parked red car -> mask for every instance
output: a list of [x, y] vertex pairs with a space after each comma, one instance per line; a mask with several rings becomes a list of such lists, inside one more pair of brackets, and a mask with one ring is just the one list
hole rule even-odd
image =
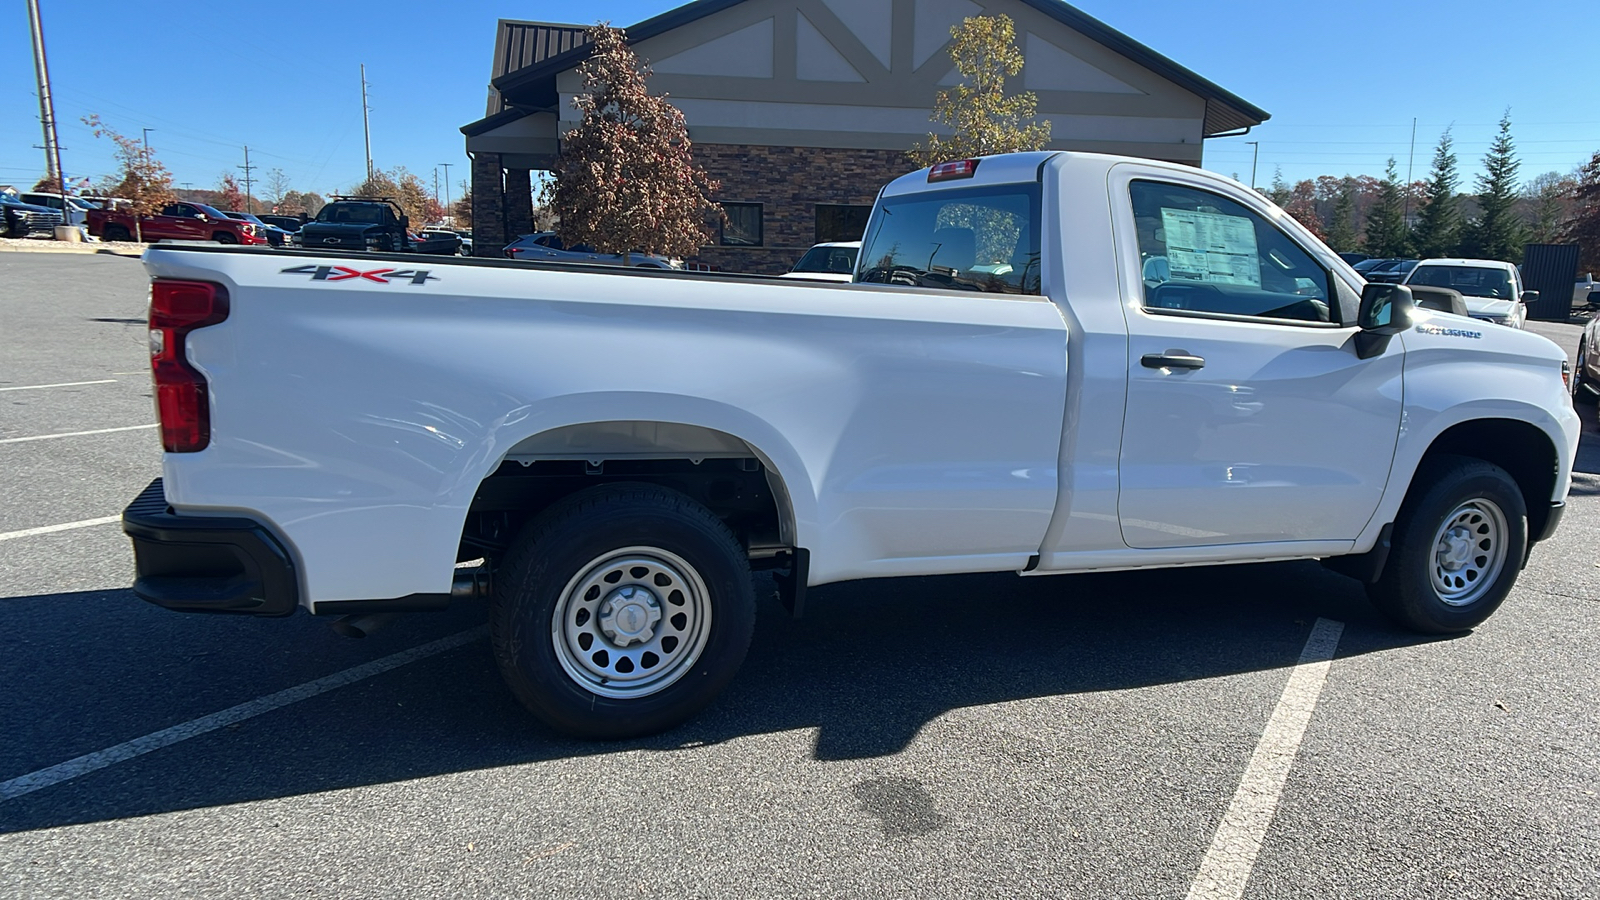
[[210, 206], [191, 202], [178, 202], [165, 207], [159, 215], [143, 217], [139, 222], [140, 230], [136, 233], [134, 216], [124, 210], [92, 209], [88, 211], [87, 226], [90, 234], [108, 241], [134, 241], [137, 235], [147, 242], [166, 240], [214, 241], [224, 244], [263, 245], [269, 242], [252, 223], [232, 219]]

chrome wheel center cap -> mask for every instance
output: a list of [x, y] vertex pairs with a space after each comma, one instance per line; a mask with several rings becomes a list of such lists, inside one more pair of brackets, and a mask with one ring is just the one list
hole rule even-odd
[[1471, 537], [1465, 529], [1459, 527], [1448, 530], [1441, 542], [1440, 551], [1440, 563], [1446, 569], [1452, 571], [1458, 570], [1467, 565], [1472, 553], [1472, 544]]
[[600, 606], [599, 623], [603, 634], [618, 647], [626, 647], [636, 642], [641, 643], [652, 639], [654, 626], [662, 617], [660, 602], [652, 592], [638, 585], [628, 585], [612, 591]]

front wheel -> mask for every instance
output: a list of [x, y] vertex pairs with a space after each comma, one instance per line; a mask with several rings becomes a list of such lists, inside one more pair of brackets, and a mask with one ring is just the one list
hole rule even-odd
[[1526, 553], [1528, 540], [1526, 506], [1518, 485], [1504, 469], [1486, 461], [1450, 455], [1418, 472], [1420, 495], [1408, 498], [1397, 519], [1392, 549], [1380, 579], [1368, 587], [1369, 597], [1387, 617], [1412, 630], [1428, 634], [1462, 633], [1482, 623], [1499, 607], [1513, 586]]
[[561, 732], [584, 739], [623, 739], [657, 733], [682, 723], [710, 703], [741, 666], [753, 632], [755, 608], [748, 561], [727, 525], [687, 495], [647, 484], [616, 484], [594, 487], [558, 502], [524, 528], [496, 572], [490, 629], [497, 663], [512, 693], [538, 718]]
[[1572, 379], [1572, 395], [1574, 404], [1595, 404], [1597, 399], [1597, 393], [1586, 375], [1589, 349], [1585, 340], [1580, 339]]
[[238, 238], [234, 234], [226, 232], [219, 232], [213, 235], [213, 240], [220, 244], [229, 245], [239, 244]]

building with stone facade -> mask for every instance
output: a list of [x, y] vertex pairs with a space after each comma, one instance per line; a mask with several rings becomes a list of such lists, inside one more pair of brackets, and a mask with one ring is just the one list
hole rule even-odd
[[[1205, 138], [1240, 134], [1268, 118], [1268, 113], [1063, 2], [1048, 0], [699, 0], [625, 29], [635, 51], [655, 72], [648, 84], [684, 112], [696, 161], [721, 185], [716, 197], [728, 215], [698, 259], [727, 271], [768, 274], [786, 271], [813, 242], [858, 239], [876, 192], [889, 180], [914, 168], [903, 152], [939, 128], [929, 121], [936, 92], [959, 81], [949, 56], [950, 28], [968, 16], [1003, 13], [1014, 20], [1027, 64], [1012, 85], [1037, 94], [1039, 115], [1053, 122], [1052, 148], [1105, 152], [1199, 164]], [[561, 134], [577, 120], [571, 100], [583, 87], [577, 70], [588, 54], [582, 26], [500, 20], [486, 117], [462, 127], [471, 163], [475, 252], [498, 256], [505, 242], [532, 230], [531, 172], [550, 168], [559, 153]]]

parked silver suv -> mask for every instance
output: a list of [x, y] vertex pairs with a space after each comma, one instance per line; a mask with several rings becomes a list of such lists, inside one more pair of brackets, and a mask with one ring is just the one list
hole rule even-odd
[[505, 255], [510, 259], [555, 262], [570, 262], [609, 265], [624, 265], [647, 268], [681, 268], [681, 262], [658, 256], [638, 252], [629, 254], [625, 264], [622, 254], [606, 254], [584, 244], [566, 245], [555, 232], [540, 232], [522, 236], [504, 248]]

